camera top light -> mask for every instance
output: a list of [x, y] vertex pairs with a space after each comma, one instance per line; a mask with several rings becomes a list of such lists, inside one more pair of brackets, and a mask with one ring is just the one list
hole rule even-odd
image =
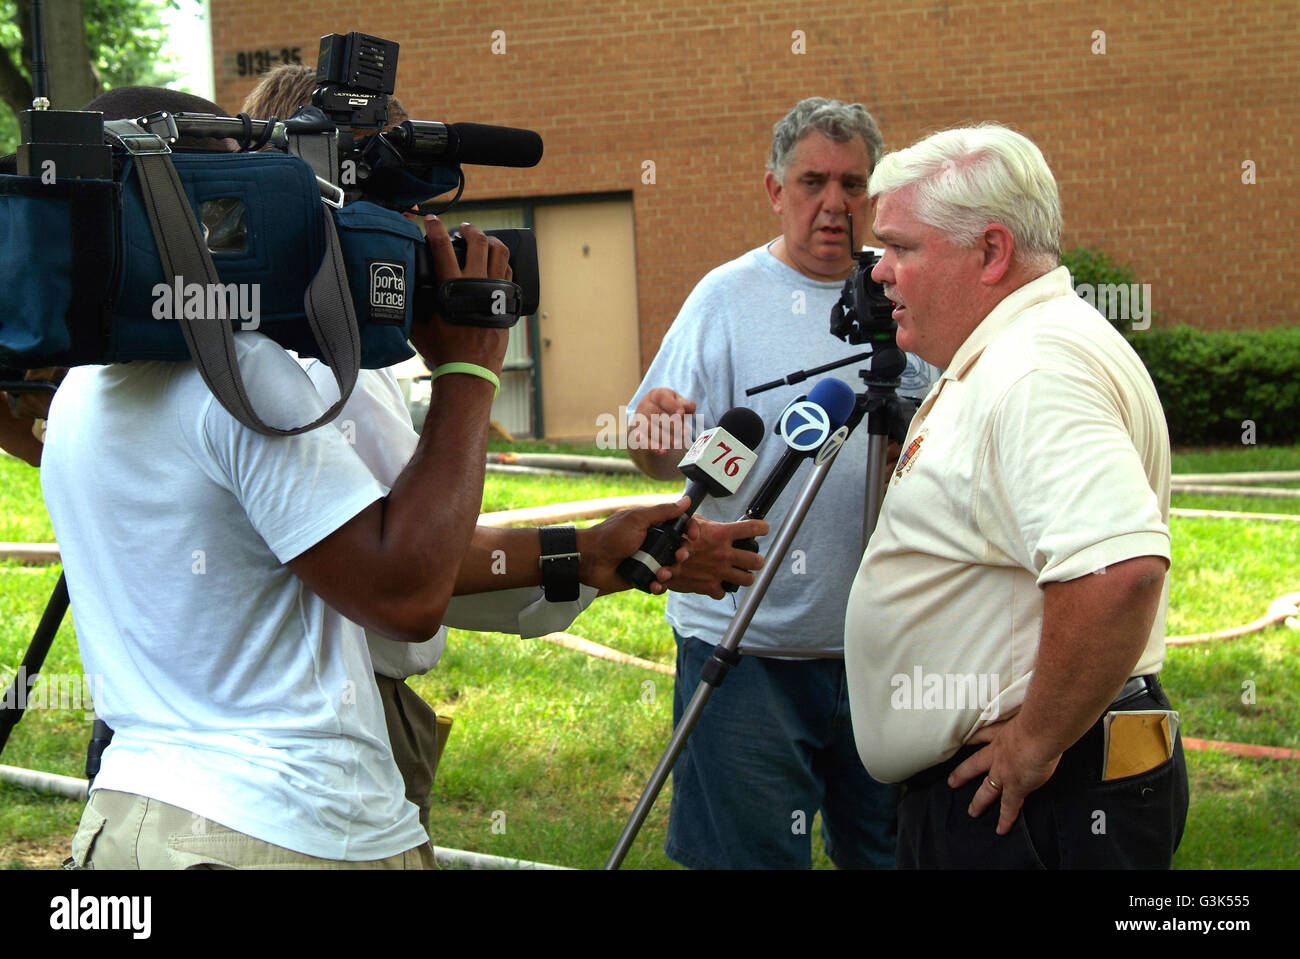
[[318, 84], [340, 84], [358, 92], [386, 95], [394, 92], [399, 46], [396, 42], [354, 31], [345, 35], [332, 34], [321, 37], [316, 80]]

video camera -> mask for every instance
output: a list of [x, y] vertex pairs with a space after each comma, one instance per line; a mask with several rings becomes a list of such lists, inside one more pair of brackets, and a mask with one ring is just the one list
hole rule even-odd
[[896, 327], [892, 319], [893, 303], [886, 295], [882, 284], [871, 279], [871, 272], [880, 259], [879, 255], [866, 249], [851, 254], [857, 265], [846, 280], [840, 298], [832, 308], [830, 319], [830, 333], [850, 344], [874, 343], [893, 333]]
[[885, 294], [883, 286], [872, 279], [871, 274], [881, 257], [872, 251], [859, 249], [855, 241], [853, 219], [850, 213], [848, 220], [851, 256], [856, 264], [845, 281], [839, 298], [831, 310], [829, 320], [830, 333], [851, 345], [870, 344], [870, 350], [813, 368], [797, 370], [777, 379], [746, 389], [746, 395], [750, 396], [783, 386], [798, 384], [811, 377], [863, 361], [868, 364], [858, 372], [867, 390], [859, 395], [858, 410], [850, 419], [851, 429], [855, 428], [861, 415], [886, 414], [885, 427], [873, 423], [870, 427], [872, 433], [887, 431], [891, 437], [901, 442], [906, 434], [909, 422], [920, 404], [920, 399], [897, 395], [896, 391], [908, 366], [907, 355], [898, 348], [896, 340], [897, 326], [892, 317], [893, 303]]
[[882, 257], [871, 250], [858, 248], [855, 242], [852, 215], [848, 214], [850, 248], [855, 267], [846, 279], [840, 298], [832, 308], [830, 316], [830, 333], [852, 345], [868, 343], [885, 348], [895, 348], [894, 339], [897, 327], [892, 318], [893, 303], [885, 293], [883, 285], [871, 278], [872, 271]]
[[308, 124], [322, 117], [343, 135], [339, 158], [344, 174], [334, 181], [348, 186], [347, 168], [355, 169], [357, 188], [348, 195], [360, 194], [403, 210], [411, 198], [411, 180], [440, 185], [431, 174], [436, 168], [449, 169], [459, 176], [458, 163], [519, 167], [535, 166], [544, 152], [541, 138], [533, 131], [471, 123], [445, 124], [431, 121], [407, 120], [387, 131], [389, 96], [395, 88], [398, 43], [356, 32], [345, 35], [322, 36], [312, 108], [303, 108], [285, 124], [293, 131], [312, 129]]
[[747, 389], [745, 395], [750, 396], [784, 385], [794, 385], [816, 375], [864, 360], [869, 360], [869, 366], [859, 374], [868, 386], [893, 388], [906, 367], [906, 356], [897, 347], [895, 336], [897, 329], [892, 317], [893, 303], [885, 294], [883, 285], [870, 278], [873, 268], [880, 260], [880, 256], [871, 251], [858, 248], [855, 241], [853, 219], [849, 213], [848, 220], [851, 256], [856, 264], [845, 281], [839, 298], [832, 308], [829, 319], [830, 333], [851, 345], [871, 344], [871, 352], [858, 353], [841, 360], [810, 369], [798, 370], [778, 379]]
[[[539, 135], [529, 130], [472, 123], [446, 123], [408, 119], [388, 130], [389, 99], [395, 88], [399, 43], [354, 31], [346, 35], [332, 34], [321, 37], [312, 105], [301, 107], [288, 118], [215, 117], [210, 115], [157, 113], [136, 120], [137, 125], [173, 144], [198, 139], [235, 139], [243, 152], [267, 148], [299, 156], [313, 166], [324, 201], [338, 208], [363, 200], [403, 214], [453, 189], [456, 196], [433, 212], [444, 212], [457, 202], [466, 184], [460, 164], [529, 167], [540, 162], [544, 147]], [[509, 248], [513, 280], [522, 290], [520, 310], [512, 317], [487, 311], [442, 310], [446, 320], [465, 324], [503, 327], [536, 310], [540, 295], [535, 237], [529, 229], [487, 230]], [[417, 246], [414, 290], [415, 314], [425, 316], [436, 307], [432, 267], [426, 244]], [[464, 266], [465, 240], [454, 234], [453, 243], [460, 265]]]
[[832, 308], [830, 316], [830, 333], [852, 345], [868, 343], [872, 345], [869, 370], [860, 374], [868, 386], [895, 386], [906, 365], [906, 357], [896, 344], [897, 327], [892, 318], [893, 303], [885, 294], [883, 285], [872, 279], [871, 273], [881, 256], [870, 251], [858, 249], [854, 241], [851, 214], [849, 220], [850, 248], [855, 267], [846, 279], [840, 298]]
[[[162, 112], [132, 120], [105, 121], [97, 112], [48, 110], [38, 42], [33, 64], [34, 108], [19, 115], [23, 139], [12, 175], [0, 174], [0, 367], [18, 369], [148, 360], [193, 361], [222, 405], [247, 426], [268, 433], [300, 432], [333, 418], [334, 408], [312, 425], [283, 431], [265, 426], [249, 406], [234, 358], [233, 329], [255, 329], [302, 355], [320, 357], [336, 372], [342, 398], [349, 395], [358, 367], [387, 367], [414, 355], [407, 342], [413, 320], [437, 314], [452, 323], [504, 328], [536, 310], [539, 292], [535, 238], [528, 230], [494, 231], [509, 249], [514, 282], [461, 278], [437, 285], [424, 233], [406, 216], [412, 208], [455, 189], [454, 203], [465, 187], [461, 163], [525, 167], [539, 163], [543, 142], [533, 131], [473, 124], [409, 120], [385, 130], [397, 66], [398, 44], [356, 32], [322, 37], [313, 102], [285, 120]], [[464, 240], [452, 238], [463, 266]], [[230, 152], [224, 139], [236, 140], [240, 152]]]

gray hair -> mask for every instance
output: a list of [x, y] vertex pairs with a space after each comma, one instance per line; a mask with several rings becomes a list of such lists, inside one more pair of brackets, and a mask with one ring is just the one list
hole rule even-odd
[[921, 221], [945, 232], [957, 246], [971, 247], [990, 223], [1001, 223], [1012, 233], [1017, 254], [1059, 262], [1062, 213], [1056, 182], [1039, 148], [1025, 136], [1001, 125], [986, 124], [976, 127], [954, 129], [935, 133], [910, 147], [887, 155], [874, 169], [867, 189], [872, 198], [913, 186], [916, 190], [915, 216]]
[[800, 102], [774, 125], [771, 153], [767, 166], [782, 183], [796, 145], [809, 133], [818, 132], [837, 142], [847, 142], [857, 136], [867, 148], [871, 169], [878, 163], [883, 152], [883, 138], [875, 121], [860, 103], [849, 104], [820, 97], [811, 97]]

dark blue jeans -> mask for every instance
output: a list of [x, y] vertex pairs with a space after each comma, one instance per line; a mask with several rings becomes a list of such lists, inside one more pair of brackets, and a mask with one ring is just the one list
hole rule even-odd
[[[712, 694], [675, 765], [666, 854], [688, 868], [810, 869], [812, 817], [821, 810], [827, 854], [840, 868], [892, 868], [895, 854], [897, 787], [874, 781], [863, 767], [854, 743], [842, 660], [782, 660], [745, 656]], [[698, 685], [701, 669], [715, 647], [698, 639], [678, 637], [677, 678], [674, 701], [675, 725]]]

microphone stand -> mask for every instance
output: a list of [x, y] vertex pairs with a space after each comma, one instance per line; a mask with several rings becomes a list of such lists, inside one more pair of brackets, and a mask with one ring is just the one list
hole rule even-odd
[[24, 714], [26, 699], [41, 669], [68, 608], [68, 593], [65, 576], [61, 574], [53, 590], [15, 677], [0, 700], [0, 753], [4, 749], [11, 733]]
[[[730, 669], [739, 663], [741, 654], [755, 654], [738, 646], [845, 440], [863, 419], [867, 419], [868, 455], [866, 474], [866, 505], [863, 524], [863, 552], [875, 528], [886, 485], [887, 450], [890, 421], [903, 413], [896, 391], [907, 358], [897, 347], [892, 330], [871, 350], [869, 367], [858, 372], [867, 388], [859, 395], [847, 422], [828, 438], [814, 458], [814, 467], [772, 543], [764, 566], [738, 608], [730, 626], [701, 671], [701, 679], [603, 869], [609, 871], [620, 867], [714, 689], [721, 685]], [[793, 649], [762, 649], [762, 655], [807, 658], [832, 658]], [[748, 391], [748, 395], [786, 383], [782, 380]], [[808, 373], [844, 365], [861, 358], [857, 356]]]
[[[652, 773], [650, 779], [604, 867], [606, 871], [619, 868], [650, 810], [713, 690], [723, 682], [727, 673], [741, 659], [737, 648], [804, 518], [852, 427], [846, 423], [828, 438], [814, 458], [814, 469], [800, 490], [767, 555], [765, 564], [742, 602], [730, 626], [702, 671], [701, 680], [682, 716], [662, 757]], [[856, 411], [850, 422], [862, 419]]]
[[[69, 607], [69, 596], [65, 573], [61, 573], [35, 630], [31, 641], [13, 680], [0, 699], [0, 753], [2, 753], [15, 727], [24, 715], [27, 698], [42, 668]], [[103, 720], [96, 718], [92, 728], [92, 737], [87, 750], [86, 773], [88, 782], [93, 782], [99, 768], [99, 756], [112, 738], [112, 731]], [[53, 395], [57, 386], [52, 382], [16, 380], [12, 381], [0, 381], [0, 391], [11, 394], [30, 392], [45, 392]]]
[[[11, 733], [23, 714], [26, 697], [42, 667], [67, 610], [69, 603], [65, 576], [61, 574], [53, 590], [14, 679], [0, 699], [0, 753], [4, 749]], [[57, 388], [53, 382], [19, 380], [0, 382], [0, 390], [7, 394], [30, 393], [48, 393], [52, 397]]]

